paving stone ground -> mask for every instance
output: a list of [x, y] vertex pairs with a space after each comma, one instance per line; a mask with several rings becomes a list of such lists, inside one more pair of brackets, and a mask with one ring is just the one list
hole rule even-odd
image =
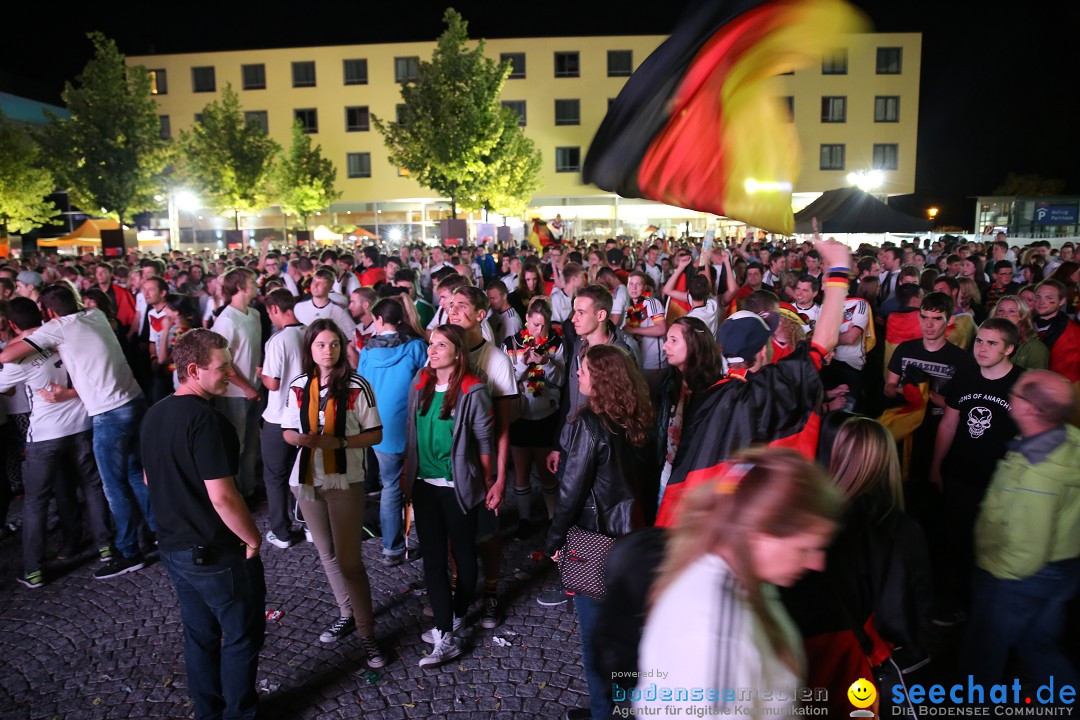
[[[500, 596], [506, 620], [495, 630], [484, 630], [474, 621], [471, 646], [461, 658], [439, 669], [422, 669], [416, 664], [428, 646], [418, 637], [432, 622], [421, 613], [425, 598], [420, 557], [395, 568], [383, 568], [379, 561], [380, 543], [375, 539], [364, 542], [364, 555], [372, 585], [378, 641], [389, 652], [388, 665], [369, 676], [356, 634], [333, 645], [320, 643], [317, 636], [338, 616], [314, 546], [305, 542], [286, 551], [264, 544], [268, 609], [284, 612], [280, 622], [269, 622], [258, 674], [264, 717], [285, 720], [319, 718], [505, 720], [561, 717], [566, 709], [588, 705], [573, 603], [543, 608], [533, 598], [557, 577], [552, 566], [531, 559], [541, 540], [537, 535], [527, 541], [505, 539]], [[0, 718], [15, 720], [97, 720], [107, 718], [189, 718], [193, 710], [187, 693], [179, 609], [169, 578], [160, 563], [111, 580], [97, 581], [91, 575], [100, 566], [92, 554], [65, 567], [51, 562], [52, 580], [42, 588], [30, 591], [13, 580], [21, 571], [21, 542], [16, 536], [0, 542]], [[260, 507], [255, 518], [265, 532], [264, 511]], [[22, 502], [15, 502], [10, 517], [19, 518]]]

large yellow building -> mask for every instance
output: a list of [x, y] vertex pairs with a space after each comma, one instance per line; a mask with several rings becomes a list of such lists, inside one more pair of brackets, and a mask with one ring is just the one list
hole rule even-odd
[[[446, 215], [448, 204], [392, 166], [370, 116], [393, 119], [400, 100], [399, 85], [415, 75], [417, 61], [430, 58], [434, 42], [232, 51], [128, 57], [127, 62], [151, 70], [164, 133], [173, 137], [196, 122], [202, 107], [218, 98], [227, 84], [236, 90], [250, 122], [262, 124], [276, 141], [287, 147], [294, 118], [302, 120], [337, 168], [342, 197], [322, 220], [329, 225], [400, 226], [409, 237], [429, 237], [435, 220]], [[511, 58], [514, 70], [503, 91], [503, 100], [519, 111], [525, 131], [543, 154], [540, 189], [533, 199], [530, 215], [554, 216], [558, 211], [573, 224], [573, 233], [632, 233], [651, 223], [663, 227], [689, 222], [693, 231], [715, 226], [718, 218], [650, 202], [622, 199], [581, 182], [580, 168], [596, 129], [631, 72], [664, 40], [666, 36], [627, 36], [495, 39], [486, 41], [487, 54], [496, 59]], [[784, 77], [803, 152], [803, 171], [795, 190], [797, 207], [805, 204], [822, 192], [849, 184], [849, 174], [877, 169], [881, 194], [904, 194], [914, 190], [921, 42], [920, 34], [862, 34], [845, 37], [844, 46], [815, 66]], [[285, 220], [272, 208], [249, 222], [249, 227], [281, 227]], [[203, 227], [216, 227], [206, 215]]]

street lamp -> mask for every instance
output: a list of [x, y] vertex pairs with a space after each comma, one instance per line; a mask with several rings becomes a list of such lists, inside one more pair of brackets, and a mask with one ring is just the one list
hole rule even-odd
[[939, 212], [939, 208], [935, 207], [930, 207], [927, 211], [928, 218], [932, 221], [935, 220]]
[[[170, 238], [169, 249], [178, 248], [180, 243], [180, 230], [179, 213], [182, 209], [193, 214], [200, 204], [196, 196], [188, 190], [177, 190], [170, 193], [168, 198], [169, 232]], [[192, 220], [193, 242], [195, 230]]]

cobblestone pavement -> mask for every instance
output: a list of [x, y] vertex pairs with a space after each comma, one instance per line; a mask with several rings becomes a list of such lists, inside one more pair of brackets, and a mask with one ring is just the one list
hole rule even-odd
[[[284, 612], [279, 622], [269, 622], [258, 676], [263, 710], [267, 718], [363, 718], [371, 720], [414, 718], [481, 719], [558, 718], [569, 708], [588, 705], [573, 603], [543, 608], [533, 598], [557, 576], [552, 566], [531, 559], [541, 540], [538, 535], [525, 542], [506, 538], [500, 594], [505, 620], [496, 630], [481, 630], [475, 608], [471, 647], [461, 658], [439, 669], [422, 669], [416, 664], [428, 646], [418, 636], [432, 621], [421, 613], [425, 599], [420, 558], [394, 568], [381, 567], [378, 540], [364, 542], [364, 555], [372, 585], [378, 641], [389, 652], [387, 667], [369, 673], [355, 633], [334, 645], [320, 643], [317, 636], [338, 616], [314, 546], [305, 542], [286, 551], [264, 544], [269, 609]], [[179, 608], [168, 576], [159, 562], [137, 572], [102, 581], [91, 578], [99, 565], [93, 555], [66, 566], [50, 563], [50, 583], [33, 591], [14, 582], [21, 569], [20, 541], [17, 536], [0, 542], [0, 719], [188, 718], [193, 710], [186, 689]], [[22, 502], [14, 503], [10, 517], [19, 518]], [[265, 532], [261, 511], [255, 518]]]

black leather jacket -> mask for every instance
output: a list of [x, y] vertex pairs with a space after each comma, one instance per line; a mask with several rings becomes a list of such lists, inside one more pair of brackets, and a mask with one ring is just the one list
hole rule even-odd
[[591, 410], [585, 408], [576, 419], [565, 427], [561, 440], [563, 450], [560, 457], [559, 492], [555, 513], [547, 538], [547, 550], [550, 555], [564, 546], [568, 529], [574, 525], [613, 537], [620, 537], [642, 527], [644, 523], [636, 498], [641, 489], [644, 464], [641, 449], [631, 446], [623, 431], [611, 432]]

